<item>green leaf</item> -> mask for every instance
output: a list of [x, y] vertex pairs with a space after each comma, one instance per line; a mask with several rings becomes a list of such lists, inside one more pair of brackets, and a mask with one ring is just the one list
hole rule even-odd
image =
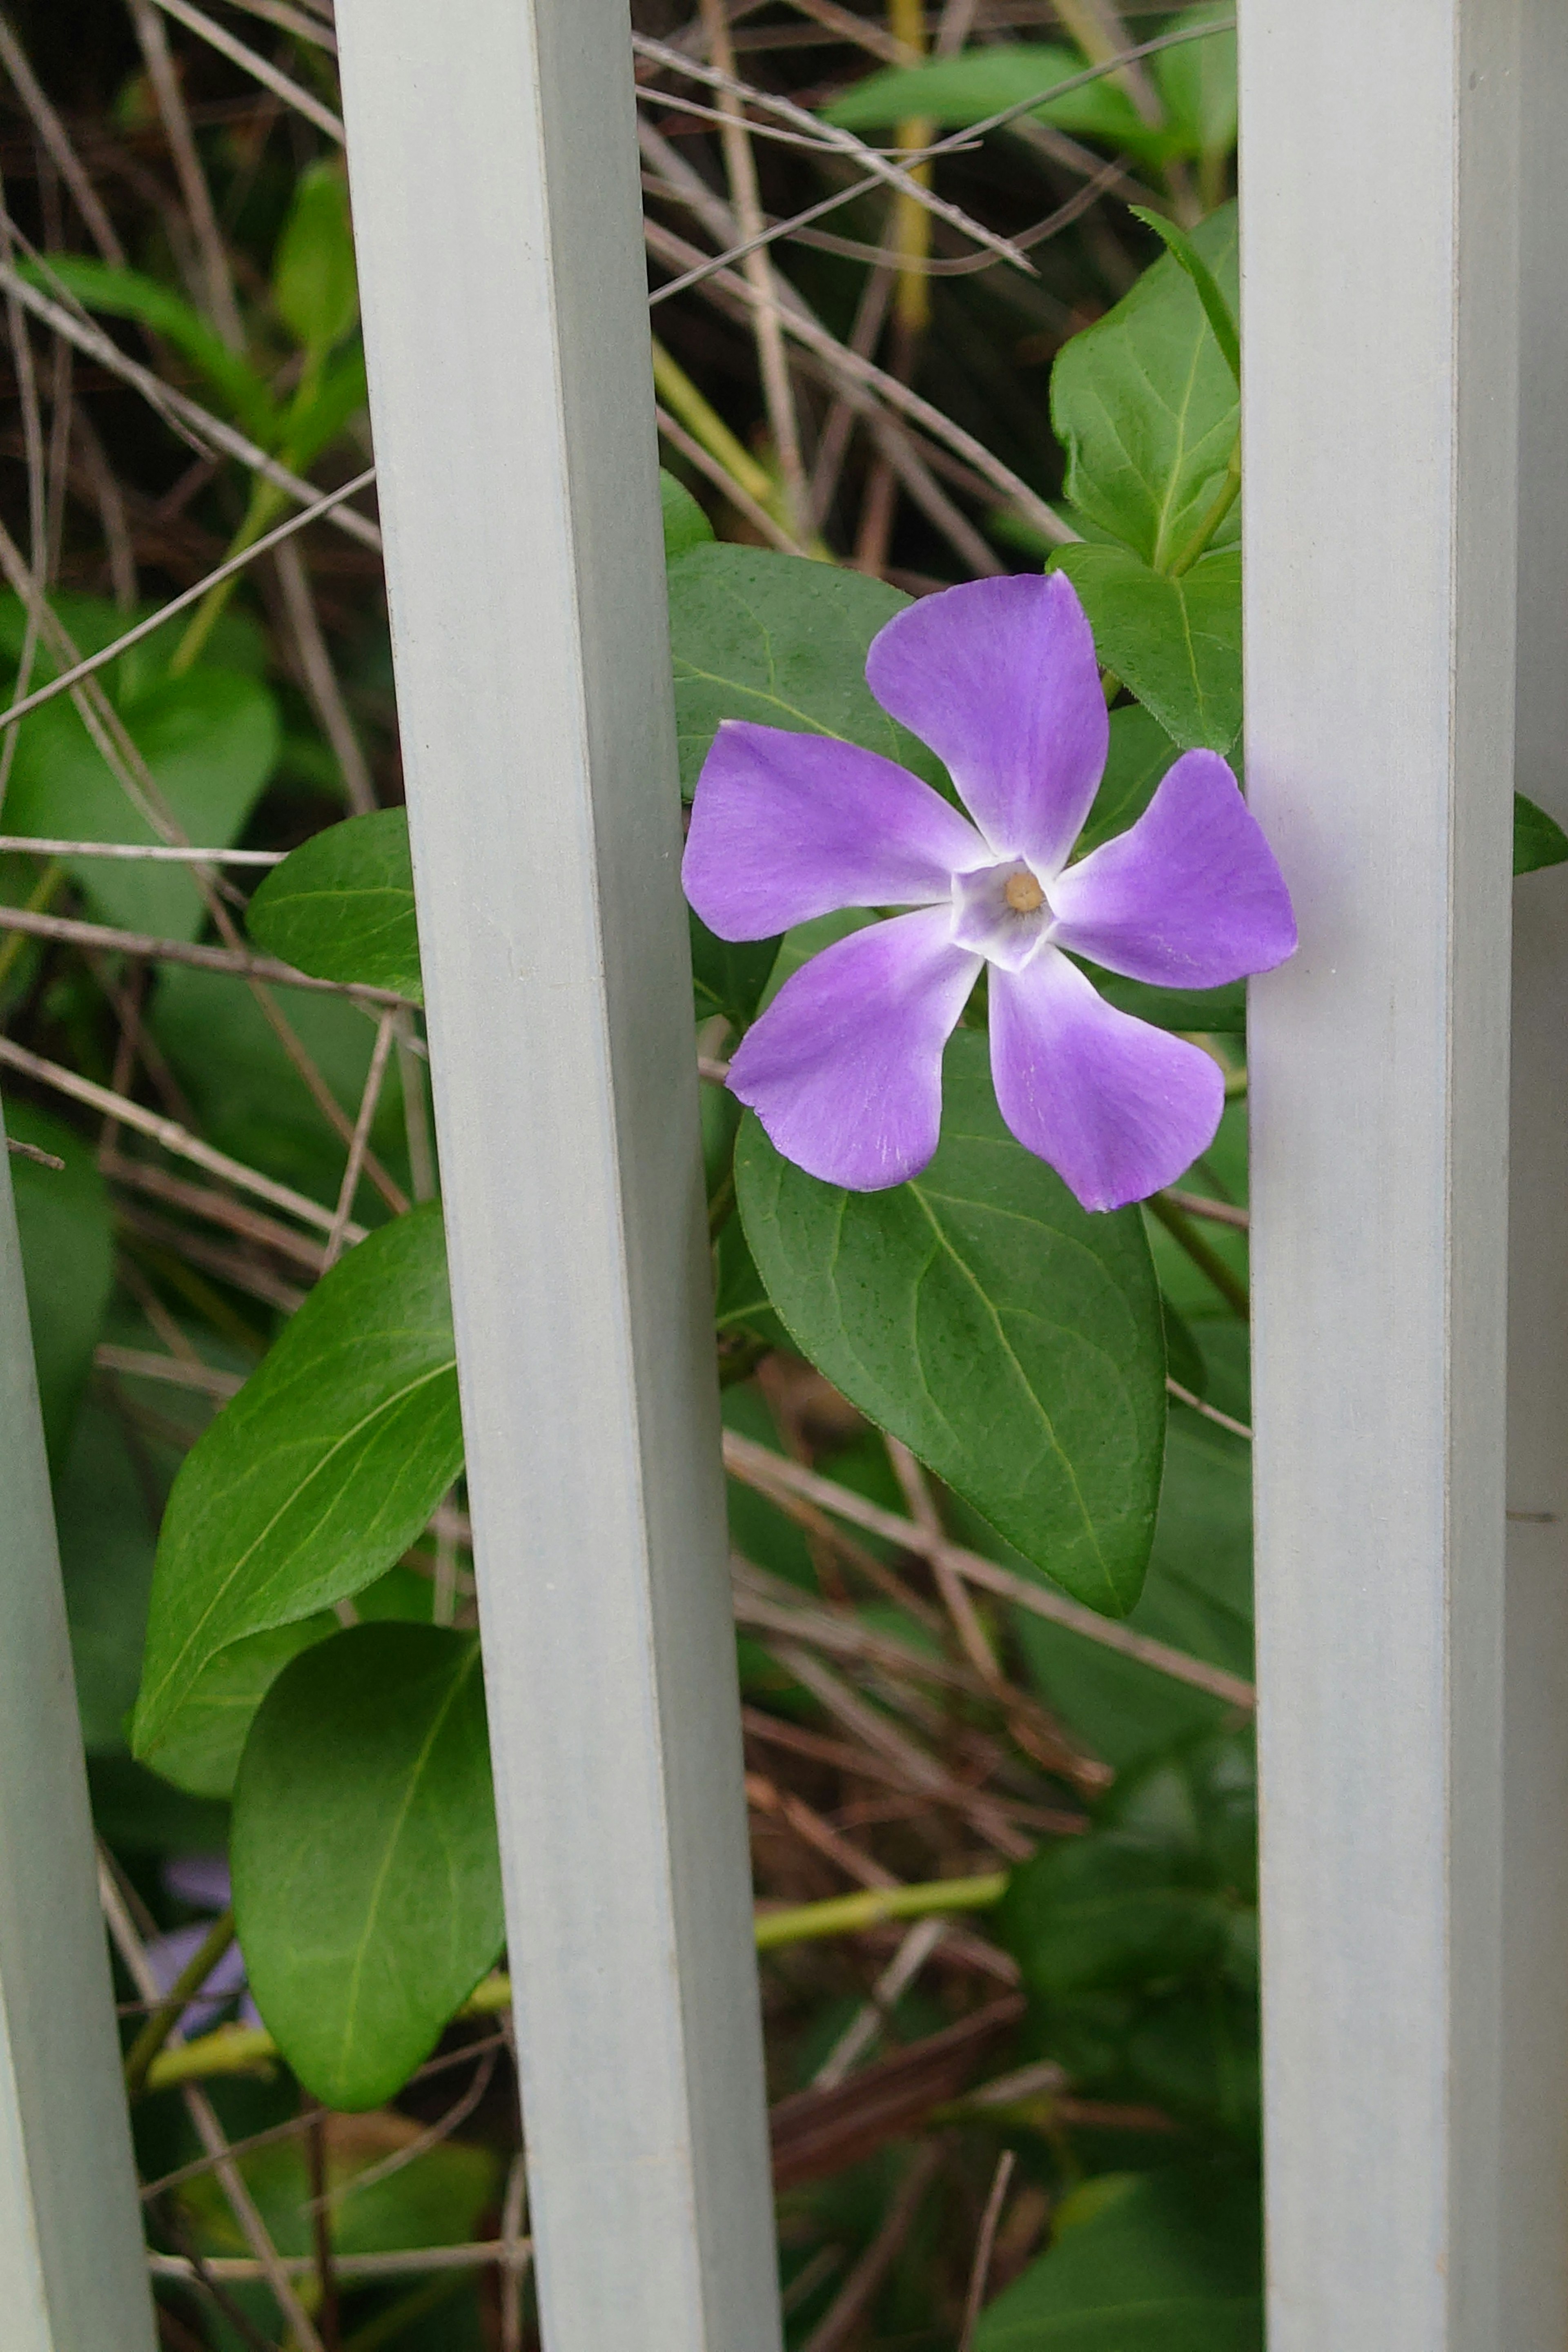
[[1003, 1939], [1019, 1958], [1028, 1990], [1047, 2000], [1204, 1973], [1218, 1966], [1227, 1945], [1228, 1909], [1202, 1859], [1124, 1832], [1101, 1832], [1061, 1842], [1016, 1871], [996, 1919]]
[[1552, 816], [1518, 792], [1514, 795], [1514, 816], [1512, 869], [1515, 876], [1535, 871], [1568, 861], [1568, 835]]
[[[425, 2127], [411, 2117], [392, 2110], [363, 2117], [329, 2113], [323, 2119], [328, 2217], [334, 2252], [350, 2257], [470, 2242], [479, 2235], [482, 2216], [500, 2191], [500, 2158], [489, 2147], [450, 2138], [418, 2151]], [[310, 2172], [301, 2134], [242, 2155], [237, 2163], [273, 2243], [285, 2257], [309, 2257], [314, 2247]], [[209, 2170], [181, 2185], [175, 2195], [201, 2253], [222, 2256], [247, 2252], [249, 2246], [222, 2186]], [[441, 2352], [466, 2352], [468, 2337], [438, 2336]], [[399, 2330], [397, 2352], [414, 2352], [415, 2339]], [[226, 2330], [220, 2341], [232, 2347], [239, 2339]]]
[[66, 1160], [64, 1171], [44, 1167], [18, 1155], [9, 1159], [45, 1433], [51, 1469], [58, 1475], [65, 1461], [111, 1291], [113, 1248], [110, 1202], [93, 1153], [78, 1131], [23, 1101], [13, 1099], [5, 1105], [5, 1124], [11, 1135]]
[[[186, 676], [157, 681], [125, 699], [121, 716], [186, 837], [203, 845], [227, 846], [237, 838], [278, 761], [281, 729], [275, 698], [257, 680], [223, 670], [198, 667]], [[158, 837], [138, 814], [68, 698], [60, 697], [20, 722], [4, 813], [6, 831], [46, 837], [146, 843]], [[64, 862], [101, 918], [122, 927], [184, 940], [194, 939], [205, 921], [204, 905], [192, 877], [174, 865], [83, 858]]]
[[38, 289], [57, 300], [61, 285], [86, 309], [109, 316], [134, 320], [173, 345], [205, 380], [220, 406], [254, 437], [268, 445], [276, 437], [279, 412], [268, 385], [245, 359], [230, 350], [195, 309], [172, 289], [137, 270], [116, 267], [89, 257], [51, 254], [47, 266], [19, 262], [18, 272]]
[[[1061, 45], [999, 44], [970, 49], [954, 57], [868, 75], [822, 110], [826, 121], [858, 131], [876, 131], [913, 116], [932, 120], [944, 129], [965, 127], [1012, 108], [1085, 71], [1087, 63], [1081, 52]], [[1033, 116], [1063, 130], [1155, 162], [1173, 151], [1170, 133], [1146, 125], [1112, 76], [1102, 76], [1036, 108]]]
[[1259, 2187], [1250, 2174], [1194, 2168], [1144, 2175], [1105, 2176], [1084, 2184], [1058, 2212], [1055, 2245], [986, 2308], [976, 2330], [973, 2352], [1263, 2352]]
[[310, 1294], [262, 1364], [188, 1454], [171, 1496], [160, 1540], [133, 1747], [142, 1759], [154, 1759], [212, 1657], [244, 1636], [300, 1620], [361, 1589], [398, 1559], [418, 1534], [461, 1465], [462, 1445], [443, 1234], [434, 1204], [395, 1221], [358, 1245]]
[[1133, 215], [1158, 236], [1193, 283], [1216, 341], [1239, 389], [1240, 380], [1240, 341], [1236, 320], [1213, 274], [1184, 231], [1167, 217], [1144, 206], [1131, 206]]
[[880, 709], [864, 681], [864, 662], [870, 641], [910, 598], [868, 576], [802, 558], [716, 542], [696, 547], [669, 567], [669, 605], [682, 785], [689, 794], [721, 719], [731, 718], [838, 737], [881, 753], [936, 782], [942, 773], [924, 747]]
[[1212, 5], [1186, 10], [1177, 21], [1183, 29], [1213, 19], [1219, 27], [1210, 37], [1192, 40], [1158, 52], [1150, 61], [1152, 76], [1166, 109], [1171, 127], [1186, 152], [1208, 158], [1224, 158], [1237, 144], [1238, 103], [1237, 39], [1232, 0], [1212, 0]]
[[[150, 1024], [197, 1113], [202, 1134], [220, 1149], [331, 1207], [337, 1200], [346, 1148], [327, 1123], [249, 992], [227, 975], [170, 966], [162, 972], [153, 1002]], [[330, 1089], [352, 1121], [361, 1099], [374, 1045], [374, 1028], [353, 1004], [328, 995], [289, 991], [282, 1009]], [[396, 1056], [389, 1065], [371, 1132], [372, 1147], [406, 1190], [406, 1133]], [[367, 1183], [361, 1185], [355, 1213], [371, 1223], [385, 1215], [380, 1197]]]
[[[1253, 1672], [1251, 1600], [1251, 1462], [1247, 1444], [1184, 1408], [1173, 1407], [1170, 1414], [1159, 1511], [1147, 1581], [1129, 1621], [1135, 1630], [1245, 1678]], [[1021, 1609], [1013, 1615], [1014, 1633], [1026, 1659], [1031, 1680], [1049, 1706], [1121, 1775], [1132, 1772], [1177, 1740], [1217, 1727], [1231, 1713], [1226, 1703]]]
[[1090, 623], [1100, 660], [1122, 680], [1179, 747], [1228, 751], [1239, 731], [1242, 704], [1240, 558], [1230, 549], [1205, 555], [1179, 578], [1163, 577], [1128, 550], [1084, 545], [1062, 549], [1055, 562], [1074, 582]]
[[[1089, 522], [1111, 532], [1158, 572], [1179, 559], [1214, 508], [1237, 441], [1239, 394], [1194, 286], [1173, 256], [1154, 263], [1112, 311], [1065, 344], [1053, 368], [1051, 399], [1053, 425], [1067, 452], [1066, 498]], [[1237, 207], [1227, 204], [1192, 232], [1192, 247], [1210, 269], [1233, 315], [1237, 302]], [[1218, 538], [1234, 540], [1237, 525], [1233, 510]]]
[[1125, 705], [1110, 712], [1110, 745], [1105, 772], [1073, 855], [1080, 857], [1127, 829], [1143, 814], [1160, 782], [1179, 755], [1179, 749], [1148, 709]]
[[249, 1635], [216, 1654], [202, 1672], [179, 1713], [174, 1730], [157, 1749], [155, 1768], [162, 1778], [195, 1797], [230, 1798], [245, 1742], [257, 1712], [279, 1675], [301, 1651], [332, 1636], [340, 1629], [332, 1613], [321, 1612], [296, 1622]]
[[278, 1678], [253, 1723], [236, 1784], [231, 1853], [237, 1920], [253, 1995], [300, 2081], [329, 2107], [351, 2111], [381, 2105], [430, 2053], [447, 2022], [497, 1957], [504, 1935], [500, 1873], [478, 1637], [431, 1627], [389, 1622], [356, 1626], [302, 1654]]
[[692, 494], [668, 470], [660, 468], [659, 479], [665, 556], [668, 564], [699, 545], [712, 543], [715, 536], [706, 513]]
[[272, 304], [286, 326], [311, 357], [324, 356], [354, 329], [359, 313], [354, 253], [346, 181], [340, 166], [327, 161], [310, 165], [297, 180], [293, 202], [273, 257]]
[[693, 910], [688, 908], [696, 1011], [699, 1021], [721, 1013], [735, 1029], [743, 1029], [754, 1018], [781, 944], [778, 937], [758, 941], [725, 942], [708, 930]]
[[395, 808], [348, 818], [310, 837], [268, 875], [249, 902], [246, 923], [252, 938], [265, 950], [315, 976], [395, 990], [417, 1003], [423, 1001], [406, 812]]
[[319, 453], [337, 438], [353, 417], [364, 408], [368, 398], [363, 351], [357, 342], [329, 362], [318, 376], [310, 375], [302, 382], [280, 432], [284, 457], [296, 471], [306, 469]]
[[776, 1311], [804, 1353], [878, 1425], [898, 1436], [1027, 1557], [1104, 1614], [1121, 1616], [1138, 1599], [1152, 1536], [1163, 1448], [1164, 1356], [1158, 1293], [1136, 1212], [1095, 1215], [1081, 1209], [1057, 1175], [1011, 1138], [995, 1107], [983, 1036], [960, 1030], [947, 1051], [942, 1140], [928, 1171], [889, 1192], [853, 1194], [822, 1183], [782, 1159], [749, 1114], [736, 1152], [736, 1178], [748, 1243]]

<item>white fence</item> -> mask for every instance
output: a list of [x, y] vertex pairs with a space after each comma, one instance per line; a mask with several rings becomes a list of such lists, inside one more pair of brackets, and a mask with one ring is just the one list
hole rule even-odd
[[[1568, 25], [1556, 0], [1242, 0], [1249, 782], [1301, 919], [1303, 949], [1254, 993], [1252, 1066], [1271, 2346], [1274, 2352], [1558, 2352], [1568, 2334], [1568, 871], [1532, 877], [1519, 894], [1511, 1180], [1507, 1076], [1510, 791], [1516, 669], [1521, 782], [1568, 823]], [[547, 2352], [763, 2352], [779, 2339], [671, 793], [672, 749], [626, 14], [620, 0], [338, 0], [384, 526], [445, 1174]], [[6, 1643], [0, 1666], [0, 2293], [7, 2352], [140, 2352], [151, 2340], [25, 1331], [8, 1221], [0, 1235]], [[1505, 1266], [1498, 1206], [1512, 1181], [1505, 1579]]]

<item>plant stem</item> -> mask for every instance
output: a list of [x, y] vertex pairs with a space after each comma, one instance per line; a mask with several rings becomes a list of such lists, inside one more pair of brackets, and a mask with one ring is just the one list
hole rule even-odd
[[1144, 1205], [1160, 1222], [1238, 1317], [1245, 1321], [1249, 1320], [1249, 1297], [1247, 1286], [1207, 1242], [1189, 1217], [1159, 1192], [1147, 1199]]
[[[886, 1921], [994, 1907], [1005, 1892], [1009, 1874], [1000, 1871], [955, 1879], [896, 1885], [755, 1915], [754, 1932], [757, 1949], [764, 1950], [829, 1937], [858, 1933]], [[161, 2055], [147, 2070], [146, 2087], [153, 2091], [201, 2076], [254, 2071], [280, 2054], [274, 2038], [264, 2030], [228, 2026]], [[510, 1976], [498, 1970], [481, 1981], [458, 2015], [468, 2018], [504, 2013], [512, 2004]]]
[[124, 2063], [128, 2095], [134, 2097], [145, 2084], [150, 2068], [186, 2006], [202, 1990], [210, 1975], [235, 1938], [235, 1919], [232, 1908], [226, 1909], [215, 1920], [209, 1932], [163, 2001], [152, 2011], [132, 2043]]
[[1241, 487], [1241, 450], [1238, 432], [1219, 492], [1188, 543], [1166, 568], [1166, 576], [1178, 579], [1190, 570], [1206, 551], [1235, 503]]

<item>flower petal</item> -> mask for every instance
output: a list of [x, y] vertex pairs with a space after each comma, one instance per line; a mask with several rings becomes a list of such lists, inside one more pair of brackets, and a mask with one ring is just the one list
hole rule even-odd
[[875, 1191], [898, 1184], [921, 1171], [935, 1151], [940, 1130], [942, 1052], [981, 967], [981, 957], [952, 946], [946, 907], [878, 922], [826, 949], [795, 974], [742, 1042], [731, 1064], [729, 1086], [754, 1111], [779, 1152], [816, 1177], [852, 1191]]
[[984, 859], [984, 845], [962, 814], [922, 781], [887, 759], [840, 740], [737, 721], [722, 722], [698, 781], [683, 866], [688, 898], [709, 929], [727, 940], [763, 939], [820, 915], [850, 907], [932, 903], [948, 898], [952, 872]]
[[1224, 1107], [1224, 1078], [1215, 1061], [1198, 1047], [1113, 1009], [1066, 957], [1048, 946], [1016, 973], [992, 968], [989, 992], [992, 1067], [999, 1106], [1009, 1128], [1025, 1146], [1055, 1168], [1086, 1209], [1118, 1208], [1171, 1184], [1212, 1141]]
[[1064, 863], [1084, 822], [1104, 768], [1109, 744], [1109, 721], [1089, 626], [1070, 580], [1060, 573], [984, 579], [922, 598], [896, 615], [871, 643], [867, 679], [879, 702], [935, 751], [998, 856], [1022, 856], [1045, 877]]
[[1127, 977], [1168, 987], [1205, 988], [1271, 969], [1294, 951], [1298, 937], [1289, 893], [1269, 847], [1224, 759], [1211, 751], [1196, 750], [1175, 761], [1138, 823], [1056, 878], [1051, 887], [1055, 942]]

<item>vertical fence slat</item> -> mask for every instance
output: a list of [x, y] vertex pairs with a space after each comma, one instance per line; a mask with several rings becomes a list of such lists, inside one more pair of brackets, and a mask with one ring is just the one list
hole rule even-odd
[[1300, 955], [1253, 992], [1255, 1382], [1271, 2352], [1497, 2352], [1498, 2308], [1500, 1895], [1508, 968], [1515, 532], [1517, 7], [1514, 0], [1244, 0], [1241, 11], [1248, 789], [1298, 898]]
[[[1510, 1150], [1508, 1527], [1506, 1610], [1504, 1905], [1503, 2316], [1499, 2340], [1512, 2352], [1561, 2352], [1568, 2337], [1568, 866], [1521, 877], [1515, 887]], [[1520, 520], [1517, 787], [1568, 827], [1568, 169], [1562, 132], [1568, 108], [1568, 15], [1557, 0], [1525, 0], [1522, 78]]]
[[779, 2341], [688, 976], [626, 9], [614, 0], [339, 0], [338, 22], [462, 1383], [544, 2335], [551, 2352], [766, 2352]]
[[0, 1139], [0, 2341], [12, 2352], [152, 2352], [153, 2320], [96, 1876], [80, 1738], [9, 1171]]

